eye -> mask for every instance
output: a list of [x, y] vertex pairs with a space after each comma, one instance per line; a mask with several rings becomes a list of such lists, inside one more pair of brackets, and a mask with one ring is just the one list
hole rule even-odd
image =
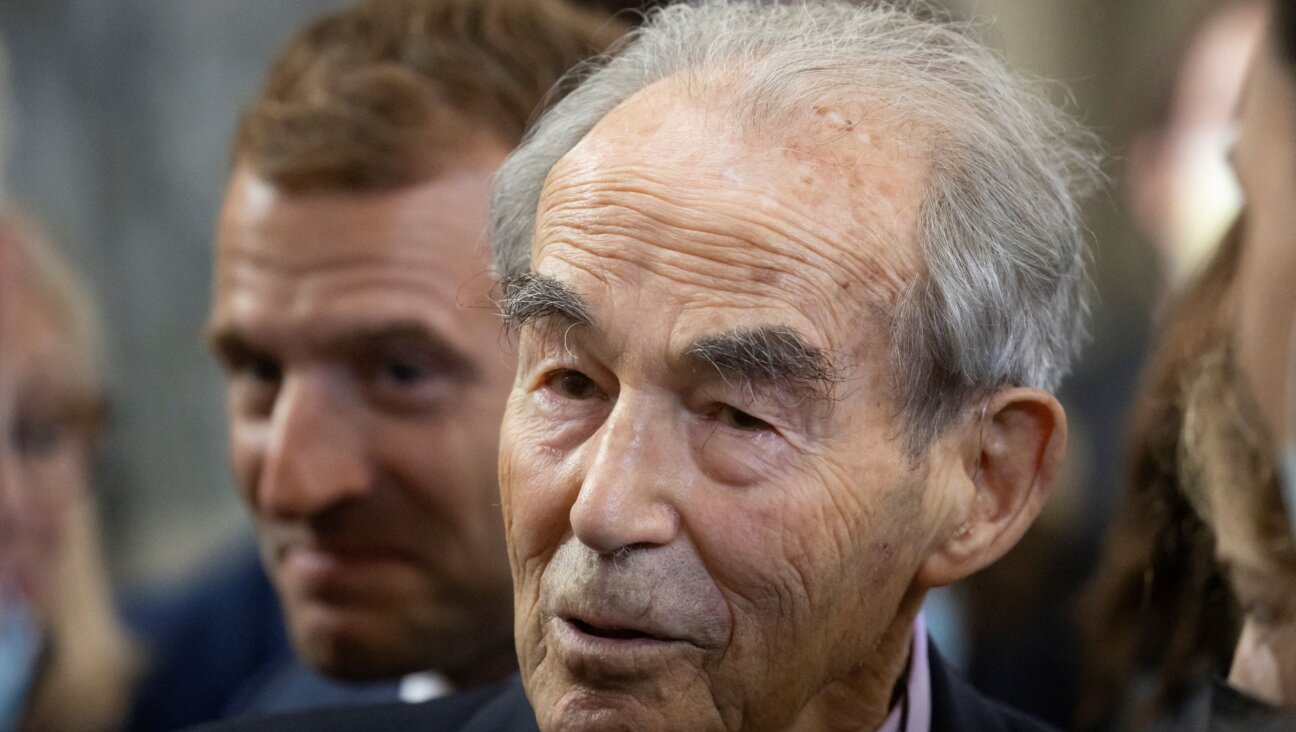
[[772, 429], [772, 425], [750, 414], [728, 405], [721, 405], [715, 415], [715, 419], [719, 422], [738, 431], [751, 432], [758, 432]]
[[282, 379], [282, 367], [276, 360], [267, 356], [250, 352], [232, 354], [222, 359], [228, 378], [232, 379], [245, 379], [263, 384], [276, 384]]
[[24, 419], [20, 418], [13, 428], [11, 443], [18, 454], [26, 458], [38, 460], [48, 458], [56, 452], [67, 432], [65, 426], [61, 420], [49, 418]]
[[354, 376], [374, 405], [383, 409], [404, 412], [444, 407], [458, 391], [455, 387], [464, 383], [470, 376], [470, 371], [419, 344], [387, 344], [351, 357], [356, 359], [350, 367]]
[[284, 377], [283, 368], [280, 362], [270, 357], [250, 352], [245, 352], [223, 359], [230, 396], [240, 412], [250, 414], [268, 414], [273, 405], [280, 385]]
[[548, 377], [547, 384], [558, 394], [568, 399], [577, 400], [585, 400], [603, 397], [603, 392], [591, 378], [577, 371], [569, 370], [559, 370]]
[[282, 368], [277, 362], [271, 359], [262, 357], [257, 357], [252, 359], [245, 370], [248, 375], [255, 380], [264, 383], [278, 383], [282, 377]]
[[377, 374], [379, 380], [397, 386], [411, 386], [418, 383], [430, 375], [430, 370], [410, 360], [404, 360], [392, 359], [382, 364]]

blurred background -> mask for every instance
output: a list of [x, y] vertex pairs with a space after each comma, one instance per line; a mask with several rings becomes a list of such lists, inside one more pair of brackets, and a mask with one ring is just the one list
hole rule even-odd
[[[344, 0], [0, 0], [0, 28], [10, 56], [9, 83], [14, 110], [8, 166], [11, 197], [34, 213], [92, 281], [108, 320], [111, 414], [97, 484], [113, 577], [123, 588], [179, 582], [250, 534], [228, 471], [220, 375], [201, 338], [210, 297], [211, 242], [236, 115], [260, 83], [269, 61], [297, 26]], [[939, 601], [960, 607], [953, 620], [978, 637], [1013, 636], [999, 647], [1000, 662], [1037, 633], [1052, 637], [1073, 611], [1075, 592], [1089, 570], [1120, 490], [1125, 418], [1159, 297], [1190, 260], [1161, 253], [1193, 248], [1185, 239], [1210, 239], [1227, 218], [1227, 204], [1203, 207], [1183, 201], [1226, 201], [1227, 183], [1202, 164], [1200, 191], [1177, 194], [1160, 177], [1183, 157], [1162, 143], [1179, 110], [1175, 81], [1193, 35], [1209, 12], [1231, 4], [1215, 0], [949, 0], [949, 12], [973, 22], [1016, 68], [1051, 81], [1050, 91], [1103, 139], [1112, 186], [1088, 205], [1096, 291], [1092, 343], [1066, 388], [1064, 402], [1074, 422], [1069, 470], [1043, 522], [1000, 569], [976, 579], [982, 591], [953, 590]], [[1204, 63], [1207, 74], [1243, 64], [1241, 45]], [[988, 662], [969, 646], [950, 651], [972, 673]], [[1028, 685], [1037, 668], [1024, 668], [1020, 678], [993, 683]], [[1227, 121], [1228, 105], [1208, 104], [1205, 111]]]

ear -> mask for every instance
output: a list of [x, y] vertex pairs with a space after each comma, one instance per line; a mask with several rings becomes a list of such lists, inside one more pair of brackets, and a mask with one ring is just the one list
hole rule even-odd
[[955, 469], [940, 472], [944, 480], [933, 488], [951, 492], [953, 512], [935, 546], [918, 570], [917, 581], [926, 587], [938, 587], [960, 580], [997, 561], [1012, 548], [1035, 521], [1050, 493], [1065, 452], [1067, 430], [1064, 410], [1053, 396], [1036, 388], [1007, 388], [990, 395], [983, 412], [958, 427], [953, 446], [957, 452]]

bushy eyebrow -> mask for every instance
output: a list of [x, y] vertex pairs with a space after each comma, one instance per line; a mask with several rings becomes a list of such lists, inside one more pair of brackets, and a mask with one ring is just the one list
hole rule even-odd
[[713, 368], [725, 378], [738, 378], [745, 387], [769, 389], [824, 400], [832, 399], [834, 387], [843, 380], [842, 370], [834, 364], [827, 352], [810, 344], [806, 338], [795, 329], [787, 326], [765, 326], [749, 329], [741, 329], [704, 337], [694, 342], [685, 349], [684, 356], [696, 364]]
[[[697, 366], [715, 369], [724, 379], [733, 378], [742, 382], [744, 388], [770, 389], [801, 397], [830, 400], [835, 386], [843, 380], [841, 369], [835, 365], [826, 351], [813, 345], [797, 330], [788, 326], [777, 325], [735, 330], [702, 337], [691, 343], [683, 352], [683, 358]], [[588, 304], [579, 294], [557, 279], [532, 272], [508, 277], [503, 283], [502, 314], [511, 327], [517, 328], [530, 321], [551, 318], [568, 325], [595, 325]]]
[[504, 297], [501, 306], [503, 316], [507, 323], [515, 329], [530, 321], [552, 317], [569, 325], [592, 325], [593, 321], [586, 301], [566, 284], [554, 278], [532, 272], [507, 277], [503, 283]]

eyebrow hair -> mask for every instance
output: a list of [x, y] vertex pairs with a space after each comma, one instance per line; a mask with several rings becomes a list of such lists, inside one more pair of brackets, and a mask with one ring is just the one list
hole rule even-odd
[[702, 338], [692, 343], [684, 352], [685, 357], [697, 363], [714, 368], [723, 378], [736, 377], [744, 381], [744, 386], [772, 388], [824, 400], [831, 399], [834, 386], [843, 381], [842, 370], [834, 364], [826, 351], [810, 344], [804, 336], [795, 329], [787, 326], [766, 326], [748, 329], [741, 329]]
[[592, 325], [593, 321], [586, 301], [566, 284], [552, 277], [531, 272], [526, 272], [506, 278], [503, 282], [504, 298], [502, 304], [502, 316], [511, 327], [517, 328], [530, 321], [545, 318], [556, 318], [572, 325]]
[[[396, 343], [413, 344], [428, 351], [441, 362], [443, 368], [468, 376], [476, 371], [472, 361], [459, 350], [424, 324], [415, 320], [398, 320], [361, 326], [324, 338], [321, 344], [325, 351], [350, 356], [372, 355], [380, 348]], [[211, 348], [221, 358], [249, 356], [263, 350], [249, 334], [234, 324], [210, 329], [207, 337]]]

